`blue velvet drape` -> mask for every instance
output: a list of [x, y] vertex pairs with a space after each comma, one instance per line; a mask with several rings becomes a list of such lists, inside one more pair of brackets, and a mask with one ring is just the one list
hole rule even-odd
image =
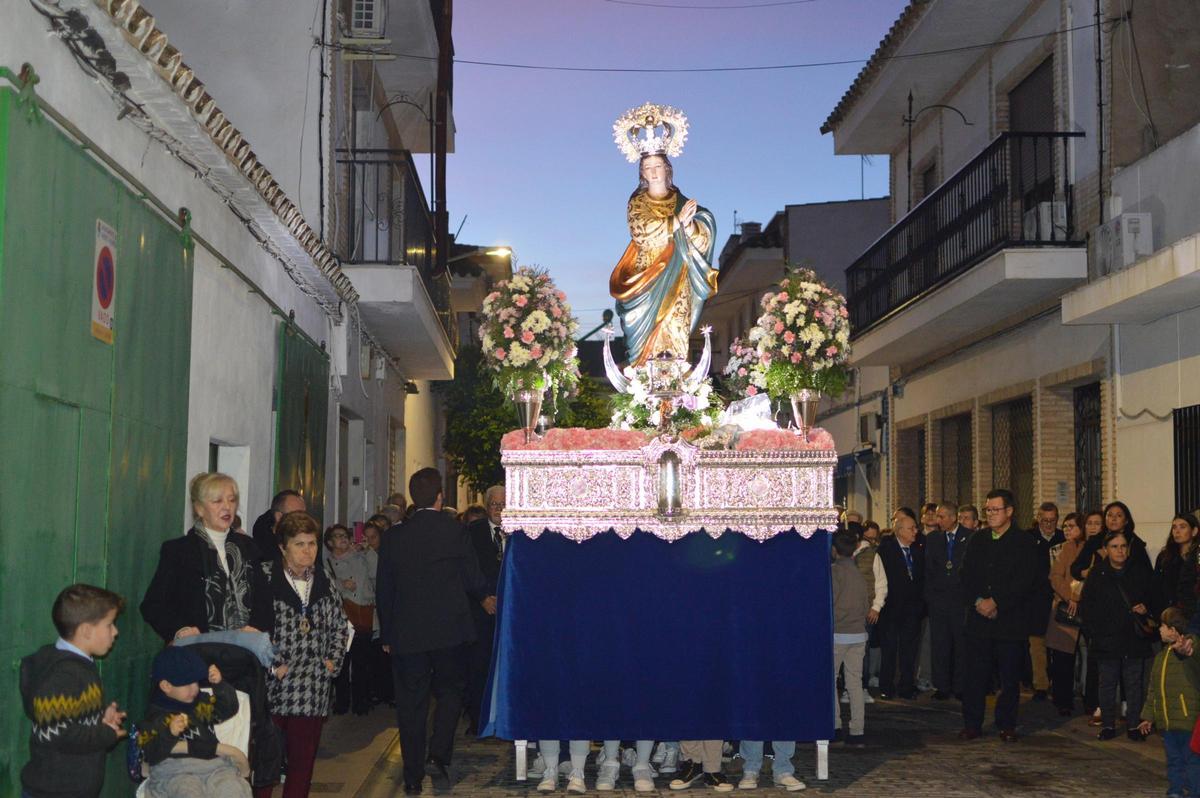
[[697, 532], [671, 544], [640, 531], [624, 542], [611, 531], [580, 544], [548, 532], [535, 541], [520, 533], [512, 535], [502, 568], [492, 670], [484, 703], [487, 733], [506, 739], [701, 739], [814, 740], [830, 738], [833, 728], [832, 622], [829, 533], [819, 532], [807, 540], [792, 531], [760, 544], [733, 532], [716, 539]]

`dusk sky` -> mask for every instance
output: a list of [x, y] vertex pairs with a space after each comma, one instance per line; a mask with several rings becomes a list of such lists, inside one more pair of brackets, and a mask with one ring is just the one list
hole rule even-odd
[[[867, 59], [905, 5], [907, 0], [816, 0], [795, 5], [734, 9], [652, 8], [605, 0], [459, 0], [454, 4], [456, 152], [449, 158], [447, 193], [451, 232], [468, 215], [459, 240], [465, 243], [511, 245], [520, 264], [547, 267], [575, 308], [584, 331], [599, 323], [601, 310], [613, 305], [607, 289], [608, 275], [629, 241], [624, 207], [637, 182], [636, 166], [627, 163], [613, 142], [611, 124], [623, 111], [647, 101], [678, 106], [689, 117], [689, 136], [683, 155], [673, 160], [676, 185], [717, 217], [717, 252], [732, 232], [735, 209], [740, 220], [766, 222], [787, 204], [861, 197], [859, 157], [834, 157], [832, 137], [819, 135], [819, 128], [863, 64], [754, 72], [669, 74], [551, 72], [464, 64], [462, 60], [562, 66], [640, 68], [748, 66]], [[887, 194], [886, 157], [866, 167], [865, 196]], [[649, 3], [693, 6], [738, 5], [765, 0], [640, 0]]]

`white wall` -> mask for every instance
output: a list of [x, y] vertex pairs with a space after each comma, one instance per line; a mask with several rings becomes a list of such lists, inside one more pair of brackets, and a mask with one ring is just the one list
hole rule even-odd
[[273, 465], [274, 435], [272, 392], [276, 367], [277, 319], [259, 295], [247, 292], [245, 284], [204, 249], [197, 247], [194, 274], [188, 432], [187, 476], [207, 470], [210, 442], [249, 447], [248, 481], [241, 485], [241, 512], [246, 529], [267, 506], [274, 491]]
[[437, 454], [440, 449], [436, 431], [437, 417], [436, 403], [431, 391], [430, 381], [416, 380], [419, 393], [405, 396], [404, 407], [405, 431], [406, 436], [404, 457], [405, 467], [405, 487], [409, 478], [414, 472], [423, 468], [439, 466]]
[[[208, 89], [223, 112], [251, 143], [260, 162], [264, 163], [313, 228], [320, 229], [318, 186], [318, 114], [321, 60], [327, 51], [313, 47], [321, 32], [321, 0], [154, 0], [150, 8], [158, 23]], [[328, 3], [331, 14], [337, 3]]]

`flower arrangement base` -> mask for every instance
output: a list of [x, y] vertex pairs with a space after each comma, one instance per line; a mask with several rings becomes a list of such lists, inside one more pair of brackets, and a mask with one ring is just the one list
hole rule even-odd
[[[543, 439], [526, 443], [521, 431], [510, 432], [502, 441], [502, 461], [506, 471], [507, 501], [503, 524], [508, 533], [520, 531], [532, 539], [554, 532], [579, 542], [611, 530], [627, 540], [637, 529], [671, 542], [699, 530], [713, 537], [734, 531], [760, 542], [794, 530], [805, 537], [838, 523], [833, 503], [833, 471], [838, 457], [829, 434], [817, 429], [811, 442], [780, 429], [745, 433], [733, 450], [702, 450], [675, 436], [653, 437], [634, 431], [554, 429]], [[663, 462], [677, 462], [678, 472], [671, 481], [678, 489], [678, 511], [665, 516], [660, 509]]]
[[815, 420], [819, 403], [822, 397], [818, 391], [807, 389], [803, 389], [794, 393], [789, 397], [792, 410], [796, 434], [803, 436], [807, 439], [815, 424]]
[[513, 399], [517, 411], [518, 421], [523, 432], [525, 442], [530, 443], [534, 437], [534, 431], [538, 424], [544, 395], [538, 390], [522, 389], [514, 392]]

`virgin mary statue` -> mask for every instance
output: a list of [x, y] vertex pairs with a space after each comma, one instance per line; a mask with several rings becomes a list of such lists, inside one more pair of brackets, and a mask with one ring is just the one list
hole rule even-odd
[[715, 240], [715, 223], [712, 213], [684, 195], [674, 184], [670, 155], [679, 155], [686, 135], [686, 118], [676, 109], [648, 104], [628, 112], [613, 126], [618, 144], [629, 160], [639, 164], [639, 185], [628, 200], [627, 215], [631, 241], [610, 277], [610, 290], [623, 328], [629, 364], [636, 367], [665, 351], [676, 357], [687, 357], [690, 334], [697, 324], [705, 301], [717, 291], [717, 271], [712, 262]]

